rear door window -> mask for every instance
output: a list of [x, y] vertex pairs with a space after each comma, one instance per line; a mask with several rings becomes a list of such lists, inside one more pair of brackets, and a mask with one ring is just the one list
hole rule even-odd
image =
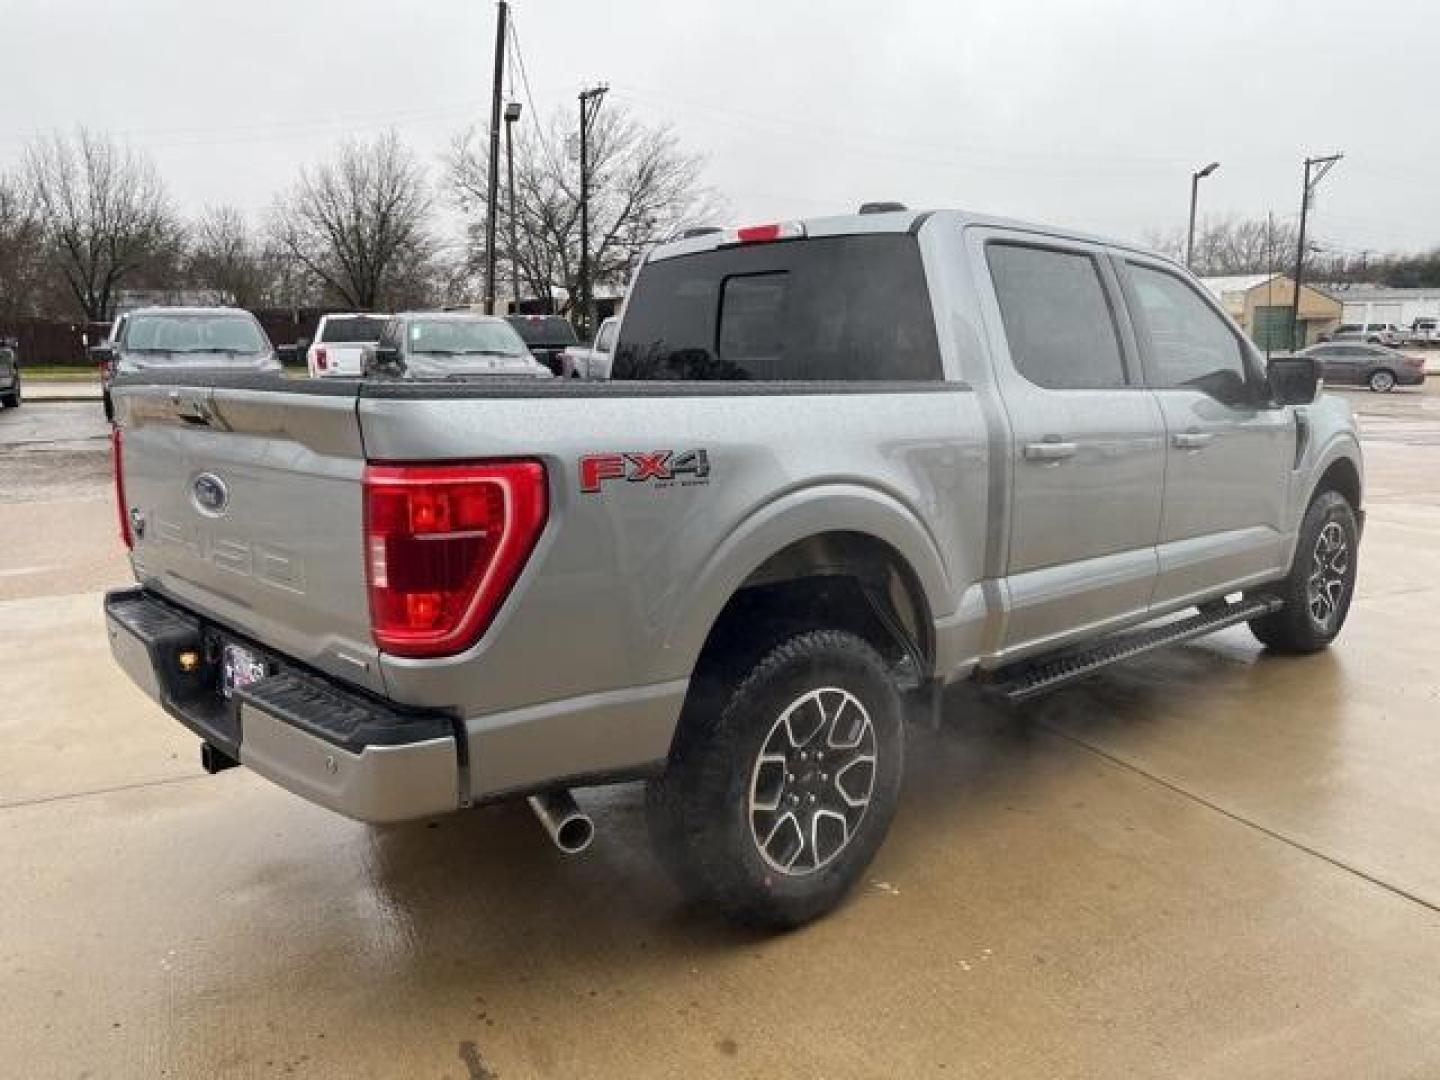
[[904, 381], [941, 380], [942, 370], [928, 288], [914, 236], [886, 233], [729, 247], [647, 263], [636, 280], [621, 327], [613, 372], [615, 379], [762, 381]]
[[997, 242], [988, 245], [987, 256], [1014, 367], [1030, 382], [1047, 389], [1107, 389], [1128, 385], [1117, 328], [1095, 258], [1087, 253]]

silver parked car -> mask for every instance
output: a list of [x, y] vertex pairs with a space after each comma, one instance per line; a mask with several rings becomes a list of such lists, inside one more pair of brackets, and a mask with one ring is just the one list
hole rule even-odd
[[1337, 341], [1316, 345], [1300, 351], [1297, 355], [1311, 357], [1318, 362], [1321, 377], [1329, 384], [1367, 386], [1373, 391], [1382, 393], [1391, 391], [1396, 386], [1422, 385], [1425, 381], [1423, 358], [1409, 356], [1394, 349], [1362, 342]]
[[250, 312], [234, 308], [153, 307], [131, 311], [120, 318], [108, 342], [91, 350], [92, 357], [101, 365], [103, 401], [107, 417], [113, 413], [109, 387], [115, 376], [151, 373], [171, 374], [192, 369], [219, 370], [231, 373], [282, 374], [281, 362], [263, 328]]
[[365, 376], [417, 379], [449, 379], [471, 377], [502, 377], [551, 378], [551, 371], [533, 357], [525, 342], [505, 318], [462, 312], [412, 312], [393, 316], [374, 347], [367, 347], [361, 367]]
[[1372, 344], [1394, 347], [1404, 343], [1405, 333], [1392, 323], [1342, 323], [1331, 335], [1321, 335], [1321, 342], [1334, 341], [1359, 341]]

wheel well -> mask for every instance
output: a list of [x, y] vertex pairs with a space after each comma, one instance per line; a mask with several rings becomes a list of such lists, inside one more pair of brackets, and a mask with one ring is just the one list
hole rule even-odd
[[1344, 496], [1353, 509], [1360, 510], [1362, 491], [1359, 471], [1352, 460], [1342, 457], [1333, 462], [1322, 475], [1315, 488], [1316, 493], [1328, 490], [1333, 490]]
[[756, 659], [782, 637], [802, 629], [829, 627], [850, 631], [872, 645], [887, 661], [918, 682], [929, 678], [934, 658], [933, 626], [922, 588], [904, 557], [883, 541], [861, 533], [837, 532], [815, 535], [782, 549], [756, 568], [735, 591], [709, 631], [697, 665], [697, 680], [721, 666]]

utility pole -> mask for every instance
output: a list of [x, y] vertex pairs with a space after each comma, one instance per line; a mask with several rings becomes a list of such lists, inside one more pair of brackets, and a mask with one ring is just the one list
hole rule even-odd
[[495, 301], [496, 233], [498, 202], [499, 133], [501, 118], [502, 86], [505, 67], [505, 44], [508, 15], [508, 2], [499, 0], [494, 56], [494, 68], [489, 139], [488, 181], [486, 211], [486, 260], [484, 308], [486, 314], [494, 314]]
[[[1299, 312], [1305, 251], [1308, 208], [1318, 185], [1344, 154], [1338, 152], [1329, 156], [1304, 159], [1304, 178], [1294, 281], [1294, 295], [1291, 324], [1291, 350], [1304, 346], [1299, 340]], [[1315, 173], [1312, 179], [1312, 169]]]
[[521, 104], [513, 101], [506, 104], [504, 112], [506, 139], [506, 150], [508, 181], [508, 211], [507, 215], [509, 236], [510, 259], [513, 313], [517, 313], [520, 298], [519, 289], [517, 226], [515, 211], [515, 192], [512, 130], [515, 122], [519, 120], [521, 113]]
[[588, 150], [589, 129], [608, 86], [601, 84], [582, 91], [579, 95], [580, 119], [580, 197], [581, 245], [578, 290], [579, 294], [581, 329], [587, 337], [592, 323], [592, 292], [590, 278], [589, 251], [589, 166]]

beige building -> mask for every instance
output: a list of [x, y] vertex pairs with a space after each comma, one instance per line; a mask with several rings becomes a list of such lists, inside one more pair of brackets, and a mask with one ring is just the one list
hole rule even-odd
[[[1287, 349], [1291, 347], [1290, 333], [1291, 311], [1294, 301], [1294, 280], [1282, 273], [1201, 278], [1202, 282], [1220, 301], [1226, 310], [1262, 349]], [[1307, 285], [1301, 288], [1297, 348], [1315, 343], [1321, 334], [1333, 331], [1342, 318], [1342, 303], [1328, 294]]]

